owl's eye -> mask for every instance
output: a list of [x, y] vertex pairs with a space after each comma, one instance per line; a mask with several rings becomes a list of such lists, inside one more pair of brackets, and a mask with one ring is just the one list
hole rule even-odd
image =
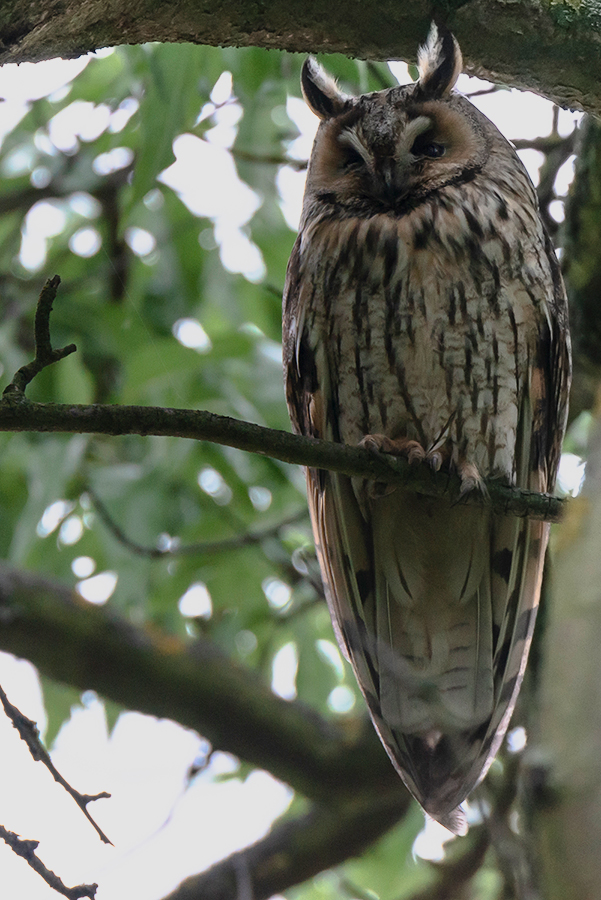
[[411, 149], [411, 153], [415, 156], [425, 157], [427, 158], [436, 159], [444, 156], [446, 149], [444, 145], [438, 142], [433, 141], [425, 136], [420, 136], [414, 143]]
[[342, 168], [345, 170], [357, 168], [363, 166], [365, 162], [360, 153], [351, 146], [344, 146], [344, 154], [342, 162]]

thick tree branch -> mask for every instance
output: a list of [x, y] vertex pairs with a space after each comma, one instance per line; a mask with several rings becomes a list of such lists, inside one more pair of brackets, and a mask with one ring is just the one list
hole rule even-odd
[[414, 60], [418, 44], [425, 39], [432, 16], [444, 18], [459, 40], [471, 72], [545, 93], [560, 103], [601, 112], [599, 19], [596, 4], [507, 2], [503, 0], [473, 0], [459, 5], [417, 2], [401, 4], [394, 0], [345, 4], [308, 0], [301, 7], [293, 0], [271, 0], [269, 4], [237, 0], [216, 0], [211, 5], [181, 2], [157, 3], [152, 0], [129, 0], [123, 4], [93, 0], [4, 0], [0, 22], [0, 63], [74, 56], [103, 46], [151, 41], [188, 41], [201, 44], [274, 48], [304, 52], [337, 52], [368, 59], [400, 58]]
[[466, 895], [466, 886], [478, 872], [483, 862], [490, 843], [489, 835], [485, 826], [471, 830], [469, 837], [461, 845], [459, 852], [450, 859], [436, 866], [438, 877], [435, 883], [413, 895], [409, 900], [459, 900]]
[[288, 702], [273, 694], [257, 674], [230, 661], [210, 641], [199, 639], [189, 643], [148, 626], [135, 627], [105, 609], [86, 603], [75, 591], [37, 575], [22, 573], [0, 564], [0, 649], [30, 659], [45, 675], [83, 690], [91, 689], [131, 709], [174, 720], [203, 734], [215, 748], [226, 750], [275, 775], [309, 797], [317, 799], [338, 798], [357, 792], [357, 785], [374, 793], [402, 794], [404, 790], [367, 719], [364, 726], [343, 731], [300, 703]]
[[295, 435], [204, 411], [134, 406], [47, 404], [35, 403], [24, 399], [15, 402], [7, 395], [0, 405], [0, 431], [20, 431], [156, 435], [205, 440], [268, 456], [289, 463], [321, 468], [403, 486], [427, 496], [448, 496], [452, 501], [475, 505], [490, 504], [495, 511], [506, 515], [525, 516], [552, 521], [560, 517], [563, 501], [551, 496], [507, 487], [492, 480], [486, 482], [488, 497], [475, 491], [460, 498], [460, 482], [456, 476], [431, 471], [427, 466], [411, 465], [404, 459], [316, 439]]
[[330, 807], [314, 806], [306, 815], [277, 824], [266, 838], [243, 851], [234, 854], [205, 872], [187, 879], [165, 900], [230, 900], [247, 896], [257, 900], [265, 900], [319, 873], [363, 852], [378, 838], [387, 832], [407, 811], [409, 804], [409, 794], [403, 796], [367, 798], [363, 795]]

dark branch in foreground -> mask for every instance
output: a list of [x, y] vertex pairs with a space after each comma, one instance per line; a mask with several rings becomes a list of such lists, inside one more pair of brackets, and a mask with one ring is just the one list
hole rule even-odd
[[410, 802], [408, 794], [401, 798], [371, 796], [368, 800], [364, 795], [346, 802], [326, 807], [316, 805], [305, 815], [278, 823], [266, 838], [245, 850], [234, 854], [203, 873], [188, 878], [164, 900], [230, 900], [234, 898], [251, 897], [255, 900], [265, 900], [328, 869], [362, 853], [406, 814]]
[[21, 572], [0, 563], [0, 649], [29, 659], [44, 675], [82, 690], [90, 689], [130, 709], [175, 721], [202, 734], [215, 749], [224, 750], [268, 771], [311, 799], [328, 801], [352, 797], [360, 784], [367, 792], [385, 792], [391, 799], [406, 793], [366, 716], [344, 728], [295, 701], [286, 701], [274, 694], [257, 673], [231, 660], [206, 638], [183, 639], [148, 625], [137, 627], [108, 609], [85, 603], [73, 589], [36, 574]]
[[110, 793], [102, 792], [96, 795], [83, 795], [74, 789], [57, 770], [44, 746], [42, 745], [36, 723], [25, 716], [9, 700], [4, 691], [0, 685], [0, 700], [7, 716], [23, 741], [27, 744], [32, 758], [36, 761], [41, 761], [51, 773], [55, 781], [61, 785], [72, 797], [96, 831], [103, 842], [112, 845], [112, 843], [93, 819], [87, 808], [88, 804], [96, 800], [110, 798]]
[[[255, 766], [267, 770], [318, 804], [307, 816], [280, 824], [264, 841], [237, 856], [234, 866], [241, 884], [251, 871], [255, 900], [269, 896], [355, 854], [359, 854], [406, 813], [410, 799], [367, 719], [359, 718], [341, 727], [298, 702], [281, 700], [254, 672], [229, 660], [207, 639], [183, 640], [147, 625], [138, 628], [104, 608], [84, 603], [73, 590], [35, 574], [23, 573], [0, 564], [0, 649], [28, 658], [47, 676], [82, 689], [91, 688], [131, 709], [174, 720], [201, 733], [215, 749], [227, 750]], [[209, 879], [195, 896], [211, 900], [224, 878], [231, 885], [231, 859], [200, 877]]]
[[71, 900], [76, 900], [86, 897], [94, 900], [98, 884], [87, 885], [83, 884], [72, 888], [67, 887], [57, 875], [45, 866], [35, 853], [39, 843], [34, 840], [24, 840], [0, 825], [0, 838], [18, 855], [25, 859], [30, 866], [35, 870], [50, 887]]
[[467, 846], [462, 842], [461, 852], [451, 859], [436, 865], [438, 879], [431, 885], [413, 895], [409, 900], [448, 900], [465, 896], [466, 885], [471, 881], [480, 869], [487, 851], [490, 844], [490, 839], [485, 825], [471, 830], [470, 834], [466, 839]]

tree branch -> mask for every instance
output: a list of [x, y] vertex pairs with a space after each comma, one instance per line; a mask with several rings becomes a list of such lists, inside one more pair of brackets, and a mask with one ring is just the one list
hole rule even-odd
[[494, 511], [503, 514], [555, 521], [559, 518], [562, 501], [550, 496], [505, 486], [492, 479], [487, 481], [485, 490], [462, 494], [459, 477], [442, 472], [435, 473], [426, 466], [412, 466], [404, 459], [372, 451], [290, 434], [203, 411], [130, 406], [47, 404], [33, 403], [25, 397], [25, 388], [42, 369], [75, 351], [75, 344], [53, 351], [50, 339], [49, 318], [60, 280], [55, 276], [42, 288], [35, 316], [35, 339], [36, 353], [34, 361], [19, 369], [0, 400], [0, 431], [43, 431], [81, 433], [136, 434], [185, 437], [209, 441], [268, 456], [287, 462], [395, 484], [427, 496], [438, 497], [445, 496], [453, 502], [482, 506], [490, 503]]
[[94, 795], [84, 795], [74, 789], [58, 771], [54, 765], [48, 753], [41, 743], [36, 723], [25, 716], [9, 700], [4, 690], [0, 686], [0, 700], [5, 712], [22, 739], [27, 745], [34, 761], [41, 761], [51, 773], [54, 779], [58, 783], [69, 793], [96, 831], [103, 842], [112, 845], [112, 843], [97, 824], [87, 809], [88, 804], [99, 799], [110, 798], [111, 794], [104, 792]]
[[25, 859], [30, 866], [37, 872], [50, 887], [70, 900], [78, 900], [85, 897], [93, 899], [96, 894], [97, 884], [88, 885], [84, 884], [71, 888], [67, 887], [57, 875], [45, 866], [35, 853], [40, 842], [33, 840], [23, 840], [17, 835], [0, 825], [0, 838], [18, 855]]
[[308, 513], [306, 509], [291, 515], [273, 524], [257, 530], [250, 530], [241, 534], [215, 541], [208, 541], [182, 545], [173, 541], [174, 545], [164, 548], [141, 545], [129, 538], [122, 529], [114, 520], [104, 504], [92, 489], [88, 486], [86, 490], [100, 519], [107, 528], [120, 543], [134, 554], [152, 559], [177, 556], [199, 556], [210, 555], [237, 549], [261, 543], [264, 539], [278, 535], [281, 530], [287, 526], [308, 519]]
[[43, 369], [76, 351], [76, 344], [71, 344], [61, 349], [52, 349], [50, 335], [49, 321], [53, 302], [56, 296], [60, 280], [60, 276], [55, 276], [47, 281], [41, 292], [37, 306], [34, 326], [35, 348], [35, 357], [33, 361], [19, 369], [11, 382], [4, 390], [3, 397], [22, 396], [26, 387]]
[[71, 57], [100, 47], [150, 41], [185, 41], [216, 46], [255, 46], [299, 52], [336, 52], [367, 59], [415, 59], [417, 47], [425, 39], [433, 12], [439, 11], [460, 42], [468, 70], [483, 77], [534, 89], [567, 106], [583, 106], [593, 112], [601, 112], [601, 91], [598, 75], [600, 54], [598, 13], [595, 3], [508, 3], [504, 0], [475, 0], [461, 4], [399, 3], [395, 0], [347, 4], [341, 16], [339, 4], [309, 0], [300, 11], [295, 0], [271, 0], [269, 4], [237, 0], [218, 1], [211, 4], [138, 0], [111, 5], [99, 0], [28, 0], [4, 0], [0, 25], [0, 63], [30, 61], [56, 56]]
[[136, 627], [112, 614], [110, 610], [87, 603], [74, 591], [38, 575], [23, 573], [0, 564], [0, 649], [30, 659], [45, 675], [83, 690], [90, 689], [131, 709], [176, 721], [203, 734], [216, 749], [226, 750], [271, 773], [312, 799], [348, 797], [357, 791], [357, 785], [373, 793], [402, 794], [404, 790], [366, 717], [343, 729], [300, 703], [286, 701], [275, 695], [256, 673], [231, 661], [209, 640], [185, 641], [150, 626]]
[[484, 825], [472, 830], [465, 843], [461, 842], [460, 852], [452, 858], [436, 865], [438, 877], [435, 882], [412, 896], [410, 900], [458, 900], [465, 896], [465, 887], [478, 872], [483, 862], [490, 843], [489, 835]]
[[[354, 856], [358, 856], [405, 815], [409, 806], [409, 796], [406, 792], [402, 797], [370, 797], [360, 796], [332, 806], [315, 806], [303, 816], [277, 824], [266, 838], [243, 851], [234, 854], [203, 873], [188, 878], [164, 900], [231, 900], [236, 897], [248, 896], [256, 900], [265, 900]], [[243, 884], [248, 891], [245, 895], [240, 888]]]

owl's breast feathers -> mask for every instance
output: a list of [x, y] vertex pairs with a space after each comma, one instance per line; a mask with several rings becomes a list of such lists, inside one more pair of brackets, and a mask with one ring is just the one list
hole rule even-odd
[[[558, 456], [553, 443], [561, 432], [558, 396], [564, 390], [566, 360], [549, 358], [552, 349], [561, 354], [561, 282], [556, 262], [545, 249], [545, 237], [534, 204], [530, 208], [502, 184], [485, 196], [450, 186], [405, 217], [384, 215], [340, 220], [329, 216], [310, 221], [302, 231], [291, 260], [285, 326], [289, 357], [294, 359], [296, 371], [288, 371], [293, 413], [303, 420], [302, 431], [355, 445], [367, 434], [413, 438], [429, 448], [446, 436], [452, 465], [474, 464], [483, 477], [497, 476], [516, 484], [518, 465], [527, 481], [526, 469], [543, 469], [543, 483], [550, 490], [548, 456]], [[515, 452], [522, 414], [532, 420], [528, 442], [534, 458], [527, 463]]]
[[[301, 229], [290, 260], [284, 302], [284, 356], [288, 403], [293, 426], [302, 433], [355, 445], [370, 435], [397, 447], [412, 446], [461, 477], [465, 486], [493, 477], [537, 491], [553, 490], [566, 418], [570, 363], [565, 292], [556, 260], [538, 214], [534, 189], [513, 149], [467, 101], [448, 97], [448, 87], [458, 70], [456, 42], [440, 40], [434, 27], [414, 98], [435, 91], [439, 99], [408, 115], [394, 91], [360, 98], [351, 110], [369, 105], [397, 113], [413, 135], [398, 151], [399, 165], [419, 173], [431, 157], [427, 188], [416, 187], [412, 201], [382, 212], [380, 193], [372, 209], [364, 188], [377, 181], [378, 159], [364, 125], [345, 126], [344, 140], [322, 150], [318, 139], [309, 175]], [[523, 677], [539, 599], [548, 528], [544, 523], [492, 514], [487, 507], [468, 507], [319, 470], [307, 471], [309, 507], [326, 594], [339, 641], [350, 660], [386, 750], [405, 783], [429, 814], [458, 832], [465, 826], [456, 808], [484, 775], [504, 736]], [[351, 103], [317, 70], [308, 69], [306, 95], [323, 122], [324, 142]], [[471, 163], [461, 168], [458, 148], [464, 146]], [[397, 134], [392, 118], [381, 125], [387, 134]], [[450, 175], [446, 178], [441, 148], [448, 155]]]

